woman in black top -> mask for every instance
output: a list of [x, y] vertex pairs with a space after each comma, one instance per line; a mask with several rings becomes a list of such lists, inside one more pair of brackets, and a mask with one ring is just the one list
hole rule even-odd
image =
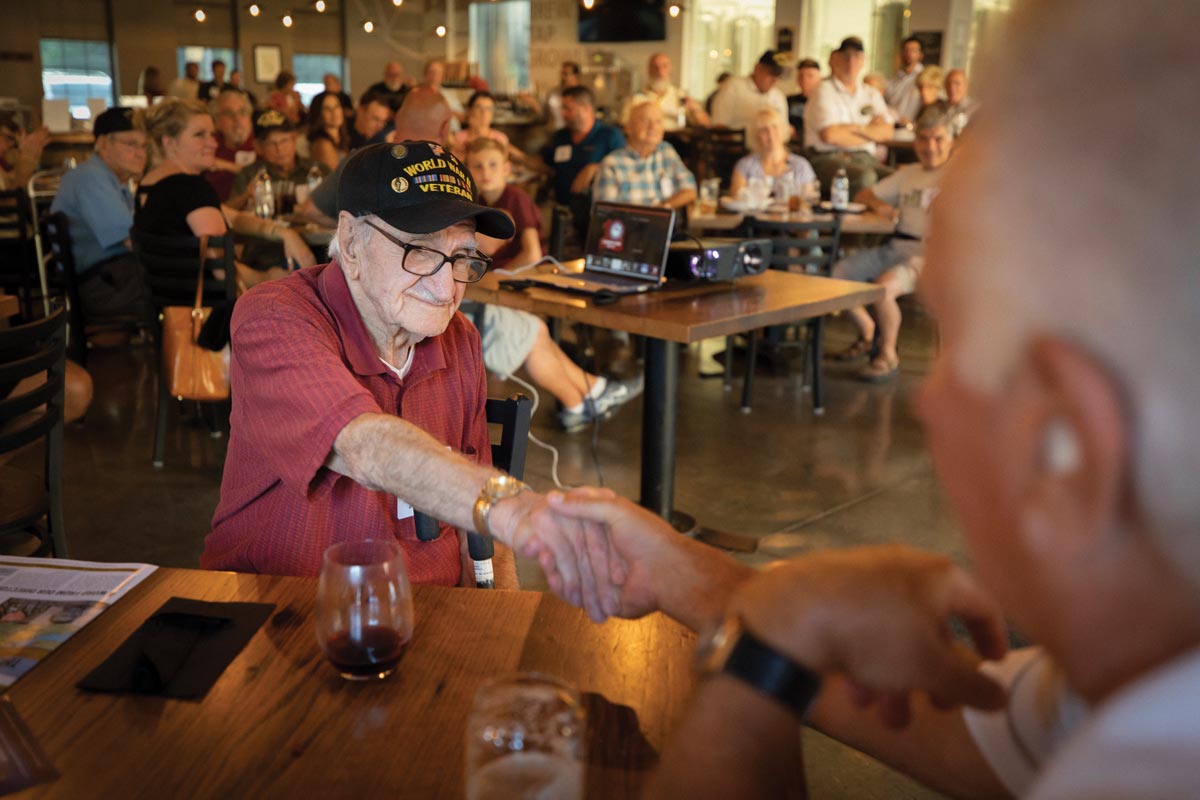
[[312, 159], [325, 165], [330, 172], [336, 169], [339, 162], [349, 152], [349, 134], [345, 119], [345, 112], [337, 95], [329, 92], [322, 92], [315, 97], [310, 107], [308, 139], [310, 143], [310, 154]]
[[[169, 236], [224, 236], [228, 230], [279, 241], [291, 268], [311, 266], [315, 260], [310, 250], [299, 235], [284, 225], [223, 206], [214, 190], [201, 175], [202, 171], [212, 168], [216, 147], [212, 118], [198, 101], [169, 99], [148, 110], [144, 122], [152, 147], [153, 166], [139, 185], [134, 216], [134, 228], [148, 233]], [[258, 272], [238, 264], [239, 281], [248, 286], [284, 274], [282, 268]]]

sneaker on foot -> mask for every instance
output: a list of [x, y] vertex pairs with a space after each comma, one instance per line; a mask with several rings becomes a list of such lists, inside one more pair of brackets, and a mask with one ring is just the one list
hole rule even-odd
[[584, 399], [582, 411], [574, 411], [564, 409], [559, 412], [560, 422], [566, 432], [573, 433], [582, 430], [596, 420], [605, 420], [612, 416], [619, 407], [638, 396], [643, 391], [643, 379], [639, 377], [635, 379], [621, 380], [607, 376], [604, 390], [596, 398], [589, 397]]

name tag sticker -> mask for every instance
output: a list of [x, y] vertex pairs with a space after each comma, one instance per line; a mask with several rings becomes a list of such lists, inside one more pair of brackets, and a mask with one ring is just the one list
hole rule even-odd
[[413, 506], [404, 500], [397, 497], [397, 519], [402, 520], [410, 518], [414, 516], [414, 511]]
[[234, 160], [236, 164], [243, 167], [253, 163], [256, 161], [256, 153], [253, 151], [237, 151], [234, 155]]
[[660, 182], [660, 189], [664, 202], [675, 194], [674, 183], [672, 177], [663, 177]]
[[928, 187], [921, 191], [920, 205], [921, 209], [927, 211], [939, 193], [939, 187]]
[[553, 158], [555, 163], [565, 163], [571, 159], [572, 149], [571, 145], [561, 145], [556, 148], [555, 149]]

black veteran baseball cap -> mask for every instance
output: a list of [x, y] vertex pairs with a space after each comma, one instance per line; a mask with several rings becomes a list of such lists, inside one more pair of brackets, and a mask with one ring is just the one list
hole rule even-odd
[[96, 117], [93, 124], [93, 135], [98, 136], [133, 130], [135, 126], [133, 109], [126, 107], [114, 107], [106, 110]]
[[254, 137], [259, 140], [265, 139], [269, 134], [276, 131], [291, 132], [294, 128], [283, 113], [273, 109], [260, 114], [254, 119]]
[[776, 77], [782, 76], [783, 70], [783, 63], [787, 58], [787, 54], [778, 52], [774, 50], [769, 50], [764, 52], [758, 61], [759, 65], [764, 67], [771, 74]]
[[354, 152], [347, 160], [337, 186], [337, 211], [347, 211], [357, 217], [373, 214], [399, 230], [415, 234], [432, 233], [469, 218], [475, 218], [478, 233], [501, 239], [511, 238], [515, 231], [511, 218], [502, 211], [479, 204], [475, 185], [466, 167], [442, 146], [428, 141], [406, 141], [400, 144], [383, 143], [366, 146]]

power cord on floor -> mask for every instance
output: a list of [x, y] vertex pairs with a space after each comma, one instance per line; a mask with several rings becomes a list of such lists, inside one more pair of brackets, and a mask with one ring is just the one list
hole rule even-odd
[[[529, 441], [551, 453], [551, 478], [557, 489], [565, 491], [574, 488], [563, 484], [558, 475], [558, 467], [560, 456], [558, 449], [552, 445], [541, 440], [530, 430], [528, 437]], [[593, 463], [598, 479], [598, 486], [604, 487], [604, 479], [599, 459], [598, 446], [599, 418], [594, 419], [591, 448]], [[513, 381], [529, 392], [532, 398], [531, 417], [536, 413], [540, 403], [540, 394], [532, 384], [515, 375], [508, 375], [507, 378]], [[585, 370], [585, 385], [590, 383]], [[585, 399], [590, 390], [590, 384], [585, 393]]]

